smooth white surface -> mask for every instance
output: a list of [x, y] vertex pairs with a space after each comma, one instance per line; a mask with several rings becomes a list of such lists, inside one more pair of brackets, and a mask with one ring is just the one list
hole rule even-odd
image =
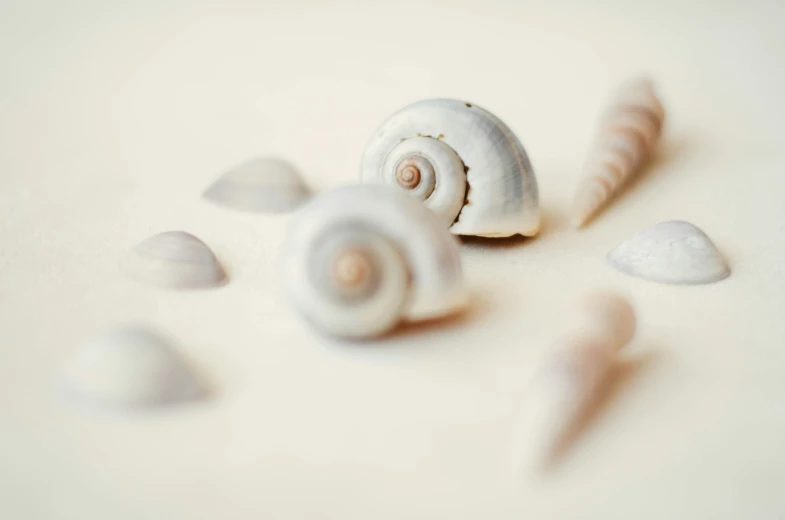
[[67, 363], [57, 378], [57, 389], [64, 398], [76, 400], [81, 405], [124, 411], [149, 407], [175, 405], [195, 399], [205, 398], [208, 393], [206, 386], [180, 354], [177, 346], [159, 332], [145, 327], [133, 324], [122, 324], [105, 331], [88, 341]]
[[310, 191], [305, 185], [299, 173], [293, 165], [279, 158], [267, 157], [258, 157], [250, 159], [232, 167], [217, 178], [203, 193], [203, 198], [211, 202], [234, 210], [261, 213], [277, 213], [293, 211], [310, 197]]
[[643, 229], [610, 251], [606, 257], [610, 266], [628, 274], [660, 283], [682, 284], [687, 285], [713, 283], [723, 280], [731, 274], [728, 264], [709, 237], [693, 224], [682, 221], [665, 221]]
[[[13, 519], [416, 518], [774, 519], [785, 515], [785, 413], [785, 297], [784, 52], [782, 2], [681, 2], [440, 2], [436, 4], [298, 3], [115, 2], [3, 0], [0, 4], [0, 436], [0, 517]], [[545, 221], [542, 234], [533, 240], [466, 240], [462, 253], [475, 304], [462, 319], [407, 328], [376, 345], [346, 344], [316, 336], [283, 300], [276, 261], [287, 218], [239, 214], [206, 203], [199, 196], [220, 171], [249, 157], [272, 153], [294, 159], [310, 183], [319, 189], [356, 181], [362, 149], [373, 131], [392, 111], [415, 100], [439, 96], [473, 100], [502, 117], [523, 141], [537, 172]], [[507, 470], [513, 412], [535, 357], [559, 332], [562, 311], [586, 289], [606, 286], [630, 295], [639, 317], [638, 335], [623, 356], [606, 403], [554, 474], [540, 481], [515, 481]], [[85, 414], [51, 397], [52, 375], [83, 341], [108, 326], [130, 320], [149, 322], [176, 337], [219, 389], [211, 403], [131, 419]], [[606, 94], [620, 81], [641, 71], [653, 75], [669, 114], [660, 160], [583, 232], [570, 229], [566, 220], [573, 189]], [[679, 218], [700, 225], [728, 258], [734, 274], [722, 283], [698, 287], [663, 286], [625, 276], [604, 265], [604, 253], [644, 226]], [[117, 264], [126, 249], [154, 232], [185, 228], [207, 241], [223, 261], [232, 283], [217, 290], [183, 293], [146, 288], [123, 277]]]

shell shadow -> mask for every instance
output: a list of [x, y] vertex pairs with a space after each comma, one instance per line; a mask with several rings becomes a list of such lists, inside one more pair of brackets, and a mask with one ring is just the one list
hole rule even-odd
[[455, 314], [439, 318], [435, 318], [412, 322], [404, 321], [389, 334], [385, 338], [393, 339], [404, 338], [411, 335], [422, 334], [429, 330], [442, 330], [446, 328], [450, 328], [462, 326], [481, 317], [489, 312], [488, 306], [488, 302], [486, 298], [479, 298], [472, 295], [469, 304], [463, 309]]
[[544, 235], [548, 235], [555, 230], [561, 228], [566, 221], [561, 215], [557, 215], [548, 210], [541, 210], [542, 214], [542, 223], [541, 228], [537, 235], [533, 236], [514, 235], [507, 237], [458, 236], [459, 242], [468, 249], [482, 249], [486, 248], [505, 249], [513, 249], [538, 240]]
[[556, 470], [565, 459], [569, 451], [577, 445], [581, 434], [590, 429], [595, 422], [605, 413], [612, 404], [614, 400], [618, 400], [621, 392], [635, 380], [640, 378], [643, 372], [650, 371], [661, 360], [661, 352], [654, 349], [646, 349], [648, 350], [634, 357], [617, 360], [610, 368], [607, 376], [592, 402], [583, 409], [556, 443], [549, 459], [544, 468], [546, 470]]
[[541, 229], [537, 236], [530, 238], [533, 239], [537, 239], [544, 236], [547, 237], [556, 232], [560, 232], [565, 229], [570, 229], [569, 218], [566, 212], [559, 211], [559, 212], [554, 211], [552, 207], [541, 208], [542, 218]]
[[659, 169], [666, 164], [672, 163], [687, 156], [689, 151], [695, 149], [697, 143], [687, 136], [682, 138], [674, 139], [665, 138], [656, 150], [651, 158], [642, 168], [637, 175], [634, 175], [622, 188], [617, 195], [617, 197], [622, 197], [637, 186], [650, 182], [656, 178], [653, 172]]
[[345, 345], [363, 347], [382, 347], [394, 345], [398, 348], [405, 348], [409, 346], [408, 342], [401, 343], [411, 336], [419, 336], [426, 338], [430, 334], [466, 326], [493, 311], [493, 302], [483, 294], [479, 294], [473, 291], [470, 297], [468, 305], [463, 309], [447, 316], [416, 321], [402, 321], [394, 328], [384, 336], [364, 339], [341, 339], [340, 344]]
[[488, 248], [505, 249], [509, 249], [518, 247], [531, 240], [534, 237], [526, 237], [519, 235], [512, 235], [514, 236], [500, 238], [471, 236], [460, 236], [459, 238], [462, 245], [470, 249]]
[[542, 240], [542, 238], [561, 231], [569, 227], [568, 216], [562, 212], [555, 212], [551, 207], [541, 208], [541, 216], [542, 222], [540, 230], [537, 235], [531, 237], [519, 235], [499, 238], [472, 236], [458, 236], [462, 246], [469, 250], [490, 249], [498, 249], [502, 250], [513, 249]]

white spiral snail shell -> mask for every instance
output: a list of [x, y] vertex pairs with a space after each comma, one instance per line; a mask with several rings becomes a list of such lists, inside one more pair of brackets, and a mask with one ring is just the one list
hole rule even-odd
[[540, 217], [537, 182], [526, 152], [518, 139], [504, 123], [491, 113], [473, 104], [451, 99], [432, 99], [414, 103], [396, 112], [378, 128], [367, 146], [362, 159], [361, 178], [364, 183], [379, 183], [390, 184], [424, 202], [453, 234], [498, 237], [516, 235], [535, 236], [540, 229]]
[[420, 202], [400, 191], [384, 186], [358, 185], [340, 188], [320, 195], [304, 206], [292, 221], [282, 255], [286, 290], [295, 307], [310, 322], [322, 331], [338, 336], [363, 338], [384, 334], [402, 319], [419, 320], [447, 315], [463, 307], [467, 301], [457, 242], [441, 224], [440, 220]]

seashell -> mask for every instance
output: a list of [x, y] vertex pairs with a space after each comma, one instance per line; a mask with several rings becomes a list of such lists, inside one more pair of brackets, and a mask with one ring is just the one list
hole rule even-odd
[[201, 398], [207, 396], [207, 390], [172, 346], [167, 338], [154, 331], [139, 325], [123, 325], [111, 329], [90, 341], [71, 359], [59, 376], [56, 386], [58, 390], [67, 396], [89, 404], [121, 409], [153, 407]]
[[282, 255], [285, 285], [290, 299], [305, 319], [323, 331], [336, 336], [362, 338], [384, 334], [402, 319], [419, 320], [445, 316], [462, 308], [467, 302], [467, 292], [463, 280], [457, 241], [444, 227], [439, 219], [421, 203], [399, 190], [381, 185], [357, 185], [339, 188], [316, 197], [301, 209], [291, 224]]
[[581, 414], [592, 402], [613, 361], [615, 353], [633, 338], [636, 326], [635, 313], [629, 303], [621, 297], [610, 293], [594, 293], [583, 300], [572, 320], [571, 328], [555, 342], [552, 348], [548, 350], [531, 381], [521, 407], [514, 433], [512, 458], [515, 471], [526, 470], [540, 470], [547, 466], [564, 447], [567, 436]]
[[638, 172], [657, 146], [664, 120], [664, 110], [654, 90], [653, 82], [646, 78], [640, 78], [625, 85], [620, 89], [613, 104], [601, 121], [598, 135], [587, 160], [582, 178], [577, 188], [572, 213], [572, 224], [576, 227], [583, 227], [595, 214], [600, 211], [632, 176]]
[[730, 269], [726, 261], [708, 236], [701, 230], [692, 224], [682, 221], [666, 221], [641, 231], [606, 255], [608, 263], [617, 269], [628, 274], [660, 283], [677, 284], [705, 284], [719, 281], [730, 275]]
[[231, 169], [218, 178], [203, 194], [204, 199], [236, 210], [260, 213], [278, 213], [291, 211], [310, 198], [310, 191], [296, 169], [289, 163], [281, 159], [264, 157], [250, 160]]
[[123, 270], [132, 278], [140, 282], [161, 287], [183, 289], [205, 288], [219, 285], [224, 282], [226, 276], [224, 271], [214, 254], [206, 244], [196, 237], [184, 231], [168, 231], [148, 238], [138, 244], [131, 249], [122, 264]]
[[452, 99], [432, 99], [414, 103], [396, 112], [376, 130], [362, 157], [361, 176], [363, 183], [380, 183], [392, 185], [424, 202], [454, 234], [501, 237], [517, 234], [534, 237], [540, 229], [540, 217], [537, 182], [531, 164], [521, 143], [507, 126], [493, 114], [475, 105]]

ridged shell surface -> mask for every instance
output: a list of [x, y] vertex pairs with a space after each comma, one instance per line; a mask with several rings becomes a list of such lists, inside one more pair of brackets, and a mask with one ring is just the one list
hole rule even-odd
[[601, 121], [598, 134], [586, 161], [583, 174], [576, 191], [572, 215], [572, 224], [576, 227], [581, 227], [588, 223], [619, 191], [642, 167], [646, 160], [652, 155], [659, 139], [664, 121], [664, 110], [649, 79], [642, 78], [630, 82], [619, 89], [613, 103]]
[[634, 276], [662, 283], [675, 284], [705, 284], [719, 281], [730, 275], [730, 269], [726, 261], [710, 238], [701, 230], [692, 224], [682, 221], [666, 221], [641, 231], [609, 253], [607, 259], [610, 265], [621, 271]]
[[[408, 191], [425, 202], [454, 234], [500, 237], [518, 234], [533, 236], [540, 230], [540, 217], [537, 182], [529, 159], [519, 140], [501, 120], [486, 110], [473, 104], [453, 99], [432, 99], [414, 103], [396, 112], [376, 130], [363, 155], [361, 173], [362, 182], [392, 184], [402, 191]], [[420, 183], [413, 189], [411, 172], [417, 172], [414, 176]], [[415, 162], [418, 157], [425, 161], [420, 166]], [[428, 187], [423, 192], [418, 191], [424, 185]]]
[[90, 341], [69, 361], [57, 380], [56, 389], [66, 396], [87, 404], [119, 409], [146, 408], [203, 398], [207, 395], [207, 390], [172, 345], [170, 339], [151, 329], [140, 325], [122, 325], [109, 330]]

